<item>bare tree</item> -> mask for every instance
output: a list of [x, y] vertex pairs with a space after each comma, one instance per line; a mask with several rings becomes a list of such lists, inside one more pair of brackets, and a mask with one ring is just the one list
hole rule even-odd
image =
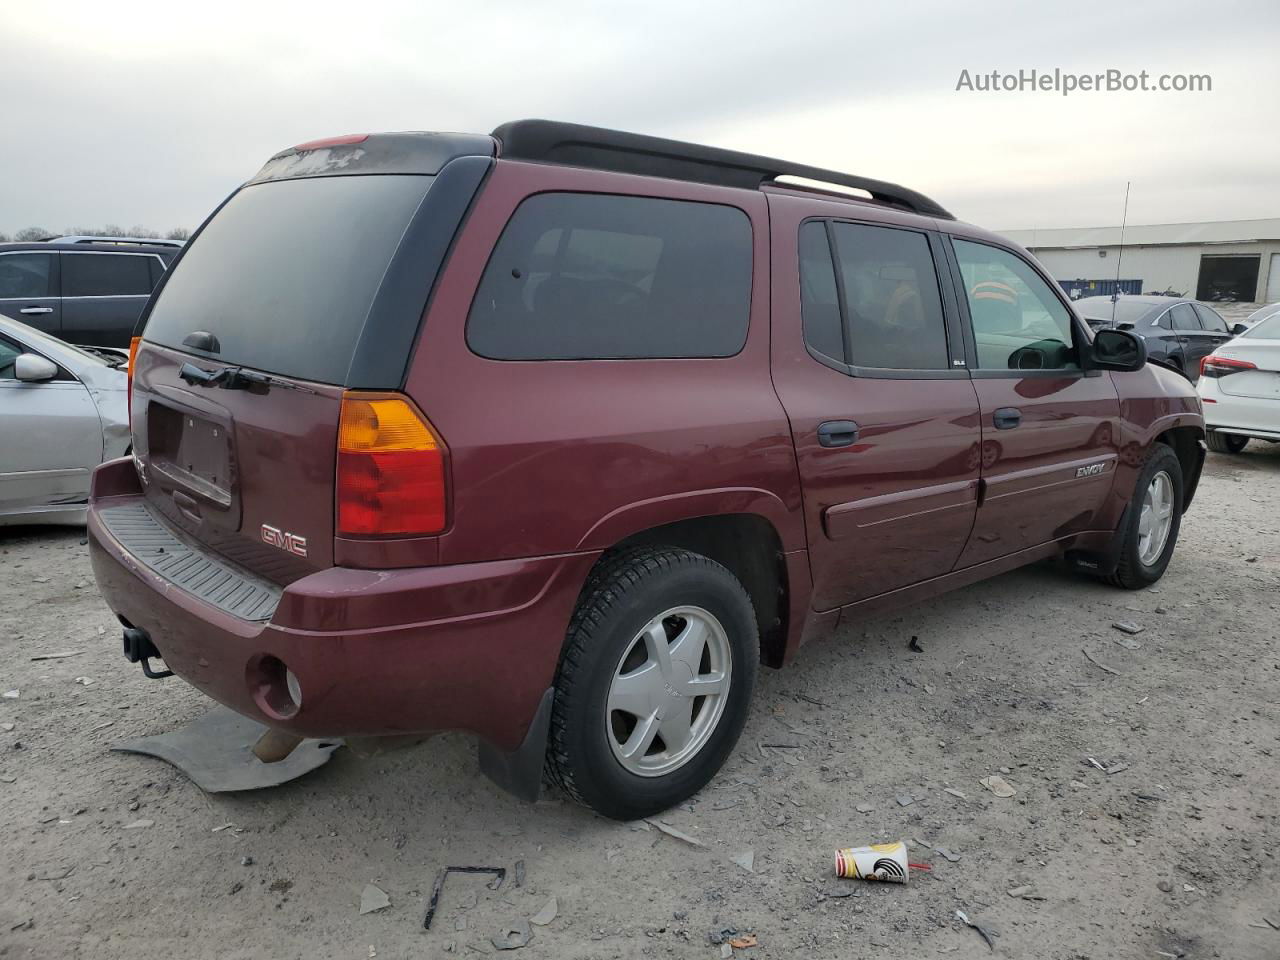
[[180, 227], [170, 230], [164, 237], [170, 240], [187, 241], [190, 237], [190, 230], [184, 227]]
[[12, 241], [8, 234], [0, 232], [0, 243], [7, 243]]
[[42, 240], [52, 235], [50, 231], [40, 227], [28, 227], [20, 230], [16, 233], [14, 239], [18, 242], [29, 242]]

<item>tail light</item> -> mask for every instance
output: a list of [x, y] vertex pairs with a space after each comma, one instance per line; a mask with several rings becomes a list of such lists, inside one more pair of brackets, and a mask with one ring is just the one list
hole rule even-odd
[[446, 496], [443, 446], [426, 420], [407, 397], [397, 394], [347, 391], [343, 396], [338, 435], [336, 486], [337, 527], [339, 535], [421, 535], [441, 532], [446, 523]]
[[131, 424], [132, 386], [136, 359], [141, 341], [141, 336], [131, 338], [126, 369], [127, 379], [127, 408]]
[[1258, 369], [1252, 362], [1213, 355], [1209, 355], [1201, 359], [1200, 368], [1200, 375], [1204, 377], [1218, 378], [1244, 370]]

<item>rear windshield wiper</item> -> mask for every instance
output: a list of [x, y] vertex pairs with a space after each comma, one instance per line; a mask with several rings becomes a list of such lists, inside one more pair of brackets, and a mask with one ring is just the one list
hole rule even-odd
[[250, 390], [256, 387], [267, 388], [274, 386], [314, 393], [310, 388], [271, 375], [237, 366], [228, 366], [215, 371], [207, 371], [189, 362], [184, 362], [179, 371], [179, 377], [190, 384], [232, 390]]

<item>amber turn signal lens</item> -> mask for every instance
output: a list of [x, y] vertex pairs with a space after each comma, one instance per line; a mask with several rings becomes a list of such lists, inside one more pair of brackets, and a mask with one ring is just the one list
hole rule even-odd
[[438, 533], [446, 526], [446, 501], [443, 447], [426, 420], [407, 397], [398, 394], [349, 391], [343, 395], [338, 434], [336, 491], [338, 535], [374, 536], [381, 535], [416, 535]]

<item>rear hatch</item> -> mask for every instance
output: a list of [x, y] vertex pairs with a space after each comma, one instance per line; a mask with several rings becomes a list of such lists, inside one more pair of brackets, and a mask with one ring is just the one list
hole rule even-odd
[[131, 416], [135, 457], [149, 506], [189, 538], [279, 585], [334, 564], [336, 451], [342, 399], [346, 388], [398, 391], [434, 278], [493, 152], [489, 138], [385, 135], [304, 145], [276, 156], [213, 215], [183, 252], [149, 306], [134, 368]]

